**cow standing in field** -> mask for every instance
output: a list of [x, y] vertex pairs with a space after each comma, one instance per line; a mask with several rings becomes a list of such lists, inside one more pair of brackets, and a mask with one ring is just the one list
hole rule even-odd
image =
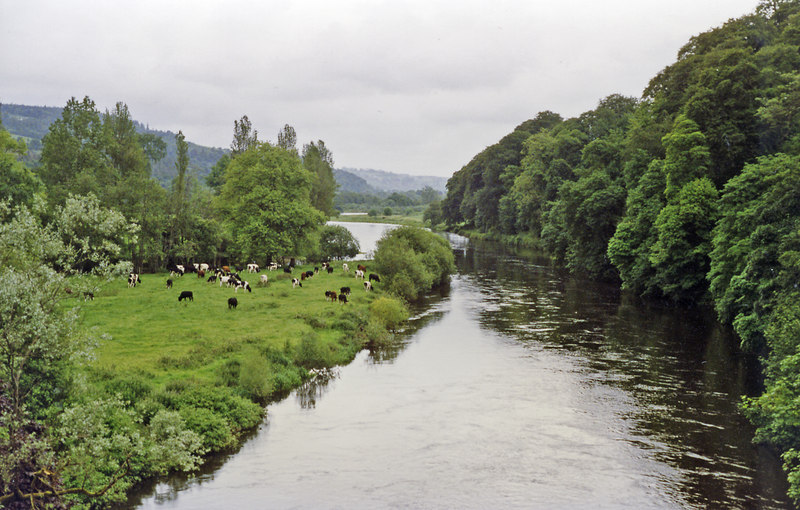
[[179, 303], [180, 302], [185, 300], [192, 301], [193, 301], [193, 295], [192, 291], [182, 291], [178, 298]]
[[292, 281], [292, 287], [294, 288], [300, 286], [298, 287], [302, 287], [302, 283], [299, 279], [295, 278], [293, 278]]
[[130, 287], [134, 287], [138, 284], [141, 283], [140, 277], [138, 273], [130, 273], [128, 281], [128, 285], [130, 289]]
[[173, 284], [173, 280], [171, 279], [167, 279], [166, 283], [166, 287], [168, 290], [172, 288]]
[[238, 301], [236, 297], [232, 297], [228, 299], [228, 306], [229, 310], [232, 309], [236, 309], [236, 308], [238, 305]]

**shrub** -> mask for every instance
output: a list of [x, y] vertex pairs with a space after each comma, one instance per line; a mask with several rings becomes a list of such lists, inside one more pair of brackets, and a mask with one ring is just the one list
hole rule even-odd
[[386, 329], [393, 331], [404, 321], [409, 317], [408, 311], [404, 305], [396, 299], [386, 296], [382, 296], [373, 301], [370, 306], [370, 314], [372, 319], [383, 326]]
[[188, 429], [198, 434], [202, 439], [202, 443], [204, 448], [210, 451], [218, 451], [233, 445], [235, 437], [228, 422], [221, 416], [210, 409], [203, 407], [199, 407], [187, 406], [180, 409], [179, 413], [185, 422]]
[[262, 402], [269, 396], [272, 391], [268, 378], [268, 374], [270, 371], [269, 362], [258, 353], [252, 353], [244, 358], [241, 364], [241, 368], [239, 376], [239, 385], [247, 396], [256, 401]]
[[107, 392], [111, 394], [119, 394], [122, 400], [132, 404], [150, 395], [153, 389], [152, 384], [148, 381], [141, 377], [135, 376], [128, 376], [110, 380], [105, 385]]
[[415, 227], [401, 227], [388, 232], [378, 241], [375, 256], [375, 266], [388, 290], [410, 301], [416, 300], [424, 293], [437, 286], [447, 283], [451, 273], [455, 271], [454, 256], [446, 240], [431, 232]]

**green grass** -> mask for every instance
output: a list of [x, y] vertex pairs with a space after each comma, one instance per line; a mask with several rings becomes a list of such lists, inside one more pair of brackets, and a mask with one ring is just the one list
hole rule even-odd
[[[226, 364], [243, 361], [254, 352], [279, 351], [293, 353], [304, 339], [311, 340], [329, 364], [345, 363], [361, 348], [352, 342], [353, 330], [358, 328], [357, 316], [367, 317], [369, 304], [381, 291], [366, 293], [360, 280], [354, 279], [352, 268], [347, 276], [337, 262], [333, 274], [321, 273], [303, 282], [303, 288], [292, 288], [291, 276], [278, 271], [263, 271], [259, 274], [240, 274], [253, 287], [252, 293], [209, 283], [193, 274], [173, 278], [173, 289], [166, 289], [167, 274], [144, 274], [140, 285], [129, 289], [126, 281], [121, 279], [107, 284], [95, 293], [94, 301], [80, 302], [83, 324], [97, 337], [108, 335], [100, 340], [90, 372], [113, 374], [117, 377], [132, 374], [144, 377], [157, 386], [163, 386], [175, 380], [187, 379], [202, 385], [221, 385]], [[347, 305], [325, 301], [325, 290], [339, 291], [342, 286], [351, 286], [352, 292]], [[194, 301], [177, 302], [180, 291], [193, 291]], [[235, 296], [239, 303], [235, 310], [228, 310], [227, 299]], [[269, 284], [263, 287], [258, 284], [260, 274], [268, 274]], [[296, 276], [314, 266], [300, 266], [293, 271]]]
[[415, 213], [409, 215], [369, 216], [365, 214], [356, 216], [348, 215], [340, 215], [331, 218], [331, 221], [361, 223], [379, 223], [398, 224], [408, 226], [426, 227], [422, 219], [422, 213]]

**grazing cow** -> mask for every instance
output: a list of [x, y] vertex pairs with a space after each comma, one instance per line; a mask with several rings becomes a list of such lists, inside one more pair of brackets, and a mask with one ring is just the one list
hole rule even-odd
[[210, 268], [209, 264], [205, 263], [201, 263], [200, 265], [199, 263], [199, 270], [205, 271], [208, 272]]
[[193, 263], [192, 266], [192, 268], [193, 266], [195, 271], [199, 271], [200, 270], [199, 263]]
[[344, 287], [341, 287], [340, 290], [340, 294], [345, 295], [350, 295], [351, 291], [350, 287], [346, 287], [348, 286]]
[[229, 310], [231, 309], [235, 309], [238, 305], [238, 301], [236, 297], [232, 297], [228, 299], [228, 306]]
[[248, 291], [248, 292], [252, 292], [252, 289], [248, 282], [240, 280], [235, 285], [235, 292], [238, 292], [238, 289], [241, 288]]
[[307, 279], [307, 275], [306, 272], [302, 272], [300, 276], [301, 276], [301, 281], [305, 281]]
[[326, 300], [330, 300], [329, 299], [334, 302], [336, 294], [334, 291], [327, 290], [329, 291], [325, 291], [325, 296]]
[[310, 270], [309, 270], [305, 272], [307, 278], [310, 278], [314, 276], [314, 272]]
[[182, 291], [178, 297], [178, 301], [180, 302], [184, 300], [193, 301], [193, 295], [192, 291]]
[[364, 279], [365, 275], [364, 271], [359, 269], [355, 271], [355, 278], [359, 278]]
[[259, 283], [264, 285], [268, 284], [268, 276], [265, 274], [260, 276], [260, 280]]
[[378, 275], [374, 273], [370, 273], [369, 276], [369, 281], [374, 281], [378, 283], [380, 283], [380, 280], [379, 275]]
[[329, 265], [326, 269], [328, 274], [332, 274], [334, 272], [334, 268], [333, 267]]
[[364, 284], [365, 291], [368, 291], [372, 290], [372, 285], [370, 281], [365, 281]]
[[198, 278], [204, 278], [205, 276], [205, 271], [201, 269], [197, 272]]
[[365, 273], [366, 271], [366, 266], [361, 264], [358, 264], [357, 266], [357, 270], [361, 271]]
[[342, 266], [343, 271], [346, 273], [350, 272], [349, 271], [349, 267], [347, 263], [343, 263]]
[[348, 300], [347, 301], [347, 297], [345, 294], [341, 294], [338, 296], [338, 300], [340, 304], [347, 304]]
[[330, 263], [328, 262], [322, 262], [322, 268], [327, 270], [327, 269], [330, 265]]
[[302, 283], [299, 279], [295, 278], [293, 278], [292, 281], [292, 286], [293, 288], [298, 287], [296, 286], [302, 287]]
[[207, 282], [215, 282], [217, 280], [217, 276], [215, 275], [211, 275], [213, 276], [209, 276], [209, 279], [208, 277]]
[[314, 269], [314, 273], [317, 274], [319, 273], [319, 267], [315, 266]]
[[139, 274], [135, 273], [130, 273], [129, 277], [128, 282], [129, 287], [134, 287], [141, 282]]
[[291, 274], [292, 272], [292, 268], [291, 266], [287, 266], [283, 268], [283, 272], [287, 274]]
[[92, 300], [94, 299], [94, 295], [92, 292], [88, 291], [84, 291], [83, 293], [84, 301]]
[[277, 270], [278, 266], [279, 265], [275, 262], [271, 262], [268, 267], [269, 272], [270, 271]]
[[235, 268], [237, 272], [241, 272], [245, 270], [245, 267], [243, 266], [235, 266]]
[[171, 279], [167, 279], [166, 283], [166, 287], [167, 289], [171, 289], [173, 285], [173, 280]]
[[222, 266], [222, 271], [226, 274], [230, 273], [231, 271], [229, 266]]
[[254, 263], [249, 263], [251, 264], [247, 264], [247, 271], [250, 273], [258, 273], [260, 270], [259, 265]]

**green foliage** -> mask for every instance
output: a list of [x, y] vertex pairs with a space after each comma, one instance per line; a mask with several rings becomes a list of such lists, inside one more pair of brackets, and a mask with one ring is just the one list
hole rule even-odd
[[258, 353], [251, 353], [245, 356], [241, 363], [239, 373], [239, 385], [248, 397], [256, 401], [264, 401], [272, 392], [268, 377], [269, 371], [269, 362]]
[[385, 216], [391, 216], [392, 214], [392, 209], [388, 207], [386, 207], [385, 209], [384, 207], [383, 214]]
[[373, 301], [370, 306], [370, 316], [385, 328], [391, 331], [395, 331], [401, 323], [408, 319], [409, 313], [405, 306], [397, 299], [387, 296], [382, 296]]
[[327, 225], [322, 227], [319, 238], [319, 249], [321, 257], [326, 260], [353, 257], [359, 253], [360, 249], [358, 242], [347, 228], [337, 225]]
[[333, 174], [333, 159], [331, 153], [322, 140], [304, 145], [302, 159], [304, 168], [313, 176], [313, 180], [310, 195], [311, 204], [318, 210], [329, 216], [333, 214], [334, 197], [338, 186]]
[[265, 256], [272, 257], [298, 255], [310, 250], [311, 236], [324, 220], [323, 214], [312, 207], [309, 197], [313, 177], [303, 168], [300, 158], [294, 153], [263, 142], [235, 157], [228, 166], [225, 182], [215, 203], [230, 226], [235, 251], [242, 259], [249, 260]]
[[375, 255], [375, 265], [382, 279], [382, 284], [390, 291], [410, 301], [416, 300], [424, 293], [447, 282], [451, 273], [455, 270], [454, 257], [447, 242], [441, 237], [428, 231], [414, 227], [400, 227], [386, 233], [377, 243]]

